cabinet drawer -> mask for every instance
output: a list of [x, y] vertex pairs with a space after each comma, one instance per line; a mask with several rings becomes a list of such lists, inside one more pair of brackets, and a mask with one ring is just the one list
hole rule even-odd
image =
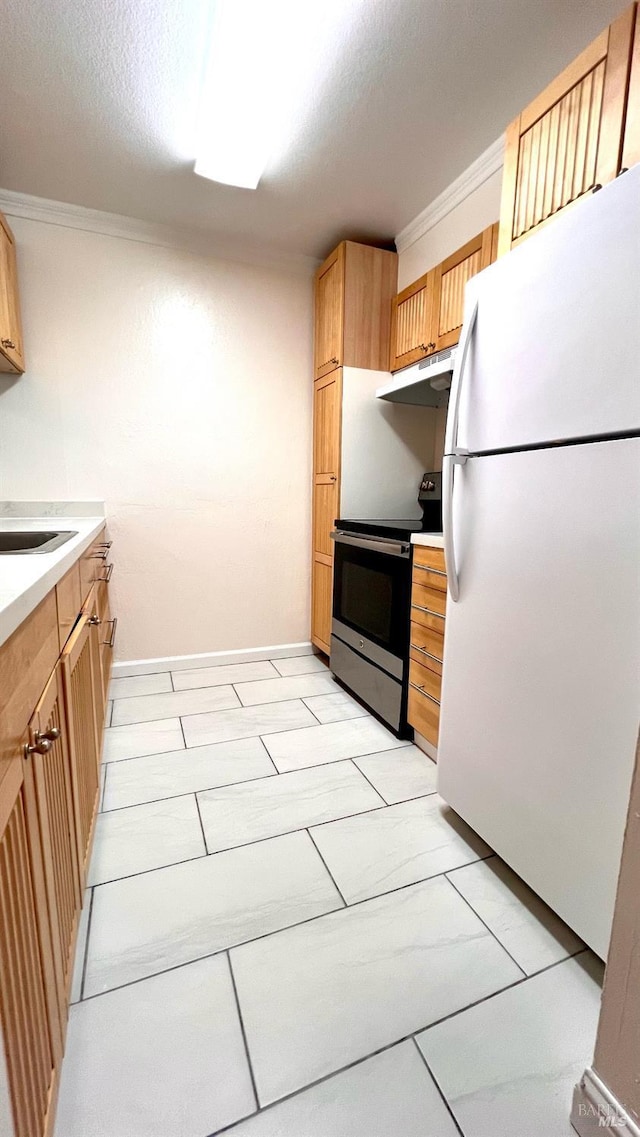
[[438, 744], [440, 708], [438, 703], [410, 685], [408, 699], [408, 721], [416, 730], [434, 746]]
[[412, 604], [436, 614], [444, 617], [446, 609], [446, 592], [434, 588], [428, 587], [421, 583], [420, 578], [416, 578], [413, 583], [412, 592]]
[[441, 636], [444, 636], [445, 618], [414, 606], [411, 610], [411, 620], [415, 623], [420, 625], [437, 633]]
[[414, 566], [412, 581], [414, 585], [420, 584], [423, 586], [446, 594], [447, 586], [447, 578], [445, 573], [440, 571], [421, 566]]
[[421, 567], [432, 568], [442, 573], [446, 573], [444, 553], [444, 549], [417, 545], [413, 547], [413, 567]]
[[434, 699], [440, 702], [442, 681], [441, 675], [437, 674], [426, 667], [422, 662], [415, 659], [412, 654], [410, 665], [409, 681], [415, 688], [422, 689]]
[[85, 552], [80, 559], [79, 566], [80, 570], [81, 602], [83, 607], [94, 583], [104, 576], [104, 568], [108, 554], [106, 528], [103, 528], [93, 543]]
[[410, 647], [425, 655], [424, 665], [441, 674], [443, 657], [444, 635], [411, 621]]

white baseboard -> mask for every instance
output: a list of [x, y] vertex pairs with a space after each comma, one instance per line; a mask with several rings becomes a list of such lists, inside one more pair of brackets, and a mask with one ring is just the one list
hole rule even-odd
[[221, 652], [204, 653], [190, 656], [161, 657], [149, 659], [115, 662], [112, 669], [112, 677], [117, 678], [166, 671], [172, 671], [225, 665], [315, 654], [315, 650], [310, 642], [286, 644]]
[[593, 1137], [604, 1132], [616, 1133], [621, 1137], [640, 1137], [640, 1128], [627, 1113], [595, 1071], [590, 1067], [585, 1070], [579, 1084], [575, 1086], [571, 1119], [571, 1124], [581, 1137]]
[[418, 747], [435, 762], [437, 762], [437, 748], [425, 738], [416, 730], [414, 730], [414, 744]]

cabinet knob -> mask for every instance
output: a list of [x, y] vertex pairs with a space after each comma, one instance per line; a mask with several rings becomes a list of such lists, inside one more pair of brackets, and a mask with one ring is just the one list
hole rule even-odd
[[337, 366], [339, 362], [337, 358], [336, 357], [332, 357], [330, 360], [330, 362]]
[[88, 618], [87, 623], [92, 626], [97, 626], [101, 624], [101, 619], [97, 615], [93, 615]]
[[10, 349], [15, 349], [15, 343], [11, 339], [7, 338], [3, 338], [0, 342], [3, 347]]
[[34, 735], [34, 740], [33, 744], [26, 744], [24, 748], [24, 756], [27, 758], [36, 753], [42, 755], [47, 754], [52, 748], [53, 743], [60, 737], [60, 730], [56, 727], [52, 727], [48, 731], [41, 733], [36, 731]]
[[421, 350], [426, 353], [435, 350], [436, 344], [431, 342], [427, 344], [422, 344], [418, 345]]
[[330, 475], [329, 478], [330, 481], [335, 483], [337, 480], [337, 476], [335, 475]]

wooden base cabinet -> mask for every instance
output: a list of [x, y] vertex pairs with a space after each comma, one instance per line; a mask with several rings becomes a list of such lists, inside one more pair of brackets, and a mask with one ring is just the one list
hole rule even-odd
[[438, 743], [439, 731], [442, 666], [444, 647], [447, 578], [443, 550], [426, 546], [414, 546], [413, 554], [408, 721], [427, 741], [436, 750]]
[[[101, 748], [115, 621], [110, 618], [106, 580], [94, 583], [82, 610], [73, 621], [68, 612], [68, 582], [62, 586], [66, 601], [58, 605], [55, 588], [0, 649], [0, 1042], [3, 1047], [14, 1129], [7, 1137], [51, 1137], [64, 1044], [77, 931], [98, 804]], [[72, 623], [72, 629], [59, 657], [59, 638]], [[101, 545], [97, 542], [90, 558], [98, 565], [102, 558], [94, 555]]]

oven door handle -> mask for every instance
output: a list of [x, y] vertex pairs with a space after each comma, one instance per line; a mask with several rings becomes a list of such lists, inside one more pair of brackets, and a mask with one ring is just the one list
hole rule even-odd
[[330, 533], [331, 539], [338, 543], [362, 548], [402, 558], [409, 559], [411, 550], [410, 545], [405, 542], [385, 541], [374, 538], [350, 536], [340, 531], [334, 531]]

